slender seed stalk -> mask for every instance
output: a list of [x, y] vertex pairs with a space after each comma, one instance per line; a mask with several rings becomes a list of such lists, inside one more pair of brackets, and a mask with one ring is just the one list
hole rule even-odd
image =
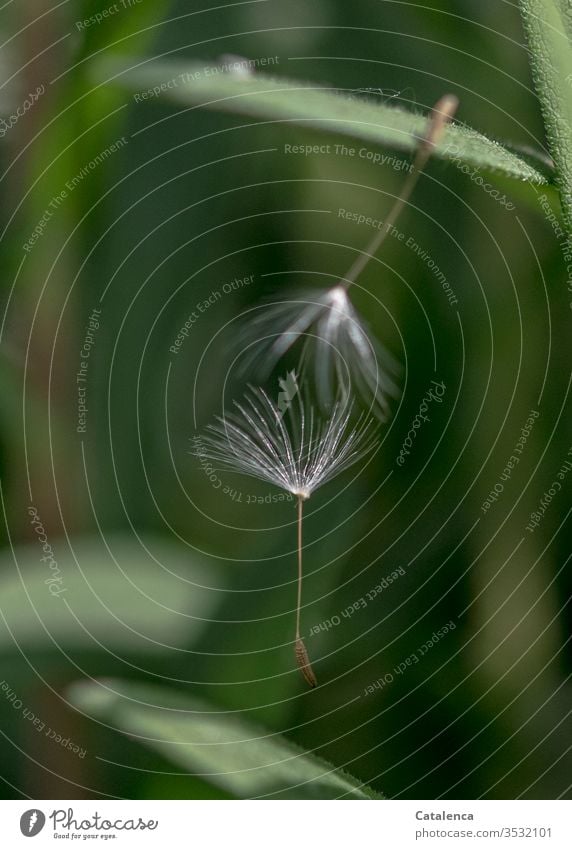
[[298, 571], [297, 601], [296, 622], [296, 640], [300, 640], [301, 597], [302, 599], [302, 583], [303, 579], [302, 566], [302, 537], [303, 515], [303, 499], [299, 495], [297, 505], [297, 510], [298, 514], [297, 521], [297, 549]]
[[373, 255], [377, 252], [391, 230], [410, 197], [429, 159], [447, 124], [455, 114], [458, 104], [458, 99], [453, 95], [444, 95], [433, 108], [429, 120], [428, 128], [418, 147], [412, 169], [405, 181], [401, 192], [390, 211], [382, 228], [372, 239], [365, 250], [361, 252], [340, 284], [347, 291], [360, 275]]
[[312, 689], [317, 686], [317, 679], [311, 665], [305, 645], [300, 634], [300, 625], [303, 575], [302, 568], [302, 534], [303, 512], [303, 496], [298, 496], [297, 513], [297, 547], [298, 569], [297, 597], [296, 620], [295, 651], [296, 662], [305, 680]]

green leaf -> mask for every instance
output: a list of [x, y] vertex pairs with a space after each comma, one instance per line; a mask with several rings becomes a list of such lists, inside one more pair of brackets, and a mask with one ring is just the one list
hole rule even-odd
[[221, 593], [216, 571], [190, 558], [187, 551], [159, 540], [146, 539], [139, 542], [111, 535], [105, 539], [74, 539], [72, 552], [64, 539], [47, 537], [55, 561], [40, 559], [51, 555], [41, 542], [4, 552], [0, 560], [0, 658], [20, 650], [50, 650], [58, 652], [60, 647], [100, 652], [105, 649], [150, 654], [167, 651], [169, 646], [185, 648], [205, 627]]
[[250, 723], [235, 712], [220, 712], [194, 697], [159, 688], [110, 679], [93, 682], [80, 682], [68, 689], [68, 696], [74, 705], [91, 716], [112, 724], [138, 742], [145, 744], [185, 770], [201, 777], [240, 798], [261, 797], [307, 799], [378, 799], [383, 798], [347, 774], [312, 754], [296, 746], [278, 734], [273, 734]]
[[[244, 74], [233, 72], [219, 72], [201, 65], [151, 61], [129, 66], [125, 60], [108, 59], [93, 66], [95, 79], [101, 83], [112, 83], [131, 92], [135, 103], [148, 103], [160, 95], [190, 107], [203, 107], [247, 115], [270, 122], [285, 122], [400, 150], [412, 152], [427, 128], [426, 117], [388, 104], [375, 104], [361, 98], [301, 82], [258, 74]], [[472, 165], [536, 184], [547, 184], [551, 178], [551, 167], [540, 155], [526, 157], [511, 150], [473, 130], [459, 124], [447, 128], [434, 156]]]
[[570, 39], [572, 31], [572, 14], [568, 0], [521, 0], [522, 15], [531, 53], [531, 67], [544, 118], [548, 142], [556, 170], [556, 182], [559, 189], [564, 217], [568, 228], [572, 230], [572, 45]]

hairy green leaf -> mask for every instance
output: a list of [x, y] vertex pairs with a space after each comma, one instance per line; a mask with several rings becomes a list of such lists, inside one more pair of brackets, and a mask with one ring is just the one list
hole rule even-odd
[[556, 182], [559, 188], [564, 217], [568, 227], [572, 230], [572, 45], [570, 39], [572, 31], [572, 13], [568, 0], [521, 0], [522, 14], [531, 54], [531, 67], [543, 113], [548, 141], [556, 170]]
[[150, 747], [184, 769], [231, 793], [238, 798], [252, 798], [256, 797], [308, 799], [378, 799], [383, 798], [351, 776], [278, 735], [258, 727], [235, 712], [219, 711], [194, 697], [159, 688], [111, 679], [77, 683], [67, 691], [72, 703], [91, 716], [112, 724], [135, 740]]
[[[256, 74], [226, 72], [196, 64], [169, 63], [153, 61], [130, 65], [114, 60], [106, 60], [96, 66], [95, 77], [100, 82], [113, 83], [131, 92], [134, 103], [145, 103], [161, 95], [189, 107], [203, 107], [247, 115], [272, 123], [286, 122], [332, 134], [347, 136], [369, 143], [412, 152], [427, 128], [426, 117], [388, 104], [370, 102], [361, 97], [302, 82]], [[435, 151], [437, 157], [464, 163], [536, 184], [545, 184], [551, 180], [551, 165], [541, 157], [517, 153], [473, 130], [459, 124], [448, 127]]]

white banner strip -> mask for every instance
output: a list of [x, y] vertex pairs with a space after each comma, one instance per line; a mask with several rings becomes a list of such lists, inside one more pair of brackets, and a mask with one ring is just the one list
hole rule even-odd
[[64, 844], [92, 845], [97, 841], [119, 847], [211, 847], [231, 846], [235, 849], [298, 849], [305, 849], [312, 844], [334, 849], [346, 849], [360, 845], [398, 849], [413, 847], [521, 847], [549, 849], [572, 849], [572, 801], [386, 801], [364, 802], [324, 801], [149, 801], [83, 801], [44, 801], [38, 802], [0, 801], [3, 847]]

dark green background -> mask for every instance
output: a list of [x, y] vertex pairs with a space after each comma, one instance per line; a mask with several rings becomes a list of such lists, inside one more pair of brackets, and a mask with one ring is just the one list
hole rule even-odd
[[[21, 592], [14, 633], [2, 633], [0, 673], [30, 709], [89, 750], [83, 761], [42, 739], [1, 696], [3, 789], [6, 797], [71, 798], [98, 796], [189, 798], [219, 794], [208, 782], [186, 776], [150, 750], [78, 715], [62, 695], [74, 680], [111, 675], [173, 688], [242, 715], [311, 749], [391, 798], [570, 797], [570, 658], [569, 481], [532, 535], [524, 527], [570, 448], [570, 413], [565, 405], [570, 375], [570, 297], [561, 250], [539, 205], [535, 188], [487, 176], [517, 207], [510, 213], [451, 164], [431, 163], [398, 227], [429, 251], [457, 294], [459, 319], [424, 262], [392, 238], [365, 272], [353, 300], [374, 332], [404, 364], [404, 393], [374, 460], [355, 482], [347, 476], [316, 494], [307, 510], [304, 633], [360, 598], [400, 565], [407, 573], [364, 609], [307, 643], [322, 687], [305, 692], [292, 661], [295, 511], [288, 503], [259, 506], [237, 502], [211, 487], [189, 451], [191, 437], [243, 389], [244, 379], [233, 365], [236, 325], [214, 336], [244, 309], [275, 293], [328, 283], [345, 272], [371, 232], [335, 217], [339, 206], [383, 218], [404, 177], [390, 168], [337, 156], [285, 157], [282, 145], [340, 141], [287, 124], [270, 125], [196, 109], [185, 111], [157, 98], [137, 105], [129, 94], [93, 87], [92, 66], [101, 56], [149, 56], [213, 63], [224, 53], [280, 58], [272, 73], [345, 89], [378, 88], [410, 108], [425, 111], [447, 90], [459, 95], [459, 121], [517, 147], [542, 148], [543, 132], [517, 9], [506, 3], [446, 2], [423, 5], [367, 0], [272, 0], [209, 10], [198, 3], [145, 1], [79, 33], [74, 23], [108, 6], [98, 2], [30, 3], [1, 11], [2, 60], [6, 116], [41, 82], [48, 88], [37, 107], [8, 134], [0, 150], [3, 177], [1, 257], [5, 310], [2, 414], [3, 587], [36, 573], [40, 551], [27, 518], [27, 504], [36, 505], [58, 557], [75, 570], [70, 551], [83, 551], [89, 537], [103, 538], [136, 583], [140, 560], [176, 558], [176, 575], [156, 565], [153, 579], [172, 595], [206, 581], [206, 620], [175, 648], [150, 649], [145, 639], [114, 649], [107, 627], [83, 641], [54, 644]], [[51, 198], [92, 159], [123, 135], [130, 143], [93, 171], [67, 199], [19, 271], [24, 244]], [[109, 283], [89, 370], [88, 434], [76, 434], [75, 378], [87, 320]], [[431, 378], [447, 385], [445, 403], [434, 410], [403, 470], [394, 461]], [[531, 408], [541, 412], [518, 468], [495, 507], [483, 516], [480, 506], [499, 478]], [[203, 315], [176, 357], [168, 351], [195, 304], [230, 280], [252, 274], [256, 283], [221, 299]], [[388, 687], [364, 699], [363, 689], [405, 659], [450, 619], [458, 627]], [[270, 489], [251, 480], [228, 479], [245, 493], [265, 495]], [[17, 573], [9, 546], [19, 547]]]

